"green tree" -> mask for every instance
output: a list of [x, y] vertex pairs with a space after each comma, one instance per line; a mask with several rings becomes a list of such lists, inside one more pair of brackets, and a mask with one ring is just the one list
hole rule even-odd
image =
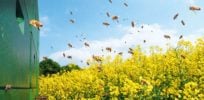
[[60, 72], [60, 65], [56, 62], [51, 59], [47, 58], [45, 58], [45, 59], [41, 61], [39, 67], [40, 65], [40, 74], [43, 75], [54, 74], [58, 72]]
[[78, 65], [74, 64], [69, 64], [65, 66], [62, 66], [61, 69], [62, 71], [66, 71], [79, 70], [81, 69]]

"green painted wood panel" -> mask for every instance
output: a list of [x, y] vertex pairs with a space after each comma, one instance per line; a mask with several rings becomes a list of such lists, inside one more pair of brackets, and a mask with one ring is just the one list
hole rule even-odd
[[[38, 91], [38, 87], [39, 59], [39, 30], [29, 25], [29, 21], [32, 19], [37, 19], [38, 21], [38, 4], [37, 6], [38, 1], [36, 0], [0, 0], [0, 100], [33, 100], [32, 96], [33, 97], [37, 96]], [[4, 88], [6, 84], [10, 84], [15, 89], [12, 89], [7, 92], [5, 92]]]
[[37, 90], [35, 89], [13, 89], [11, 90], [6, 92], [2, 90], [0, 90], [0, 96], [1, 98], [0, 99], [3, 100], [35, 100], [36, 96], [35, 98], [35, 94], [32, 93], [36, 93]]

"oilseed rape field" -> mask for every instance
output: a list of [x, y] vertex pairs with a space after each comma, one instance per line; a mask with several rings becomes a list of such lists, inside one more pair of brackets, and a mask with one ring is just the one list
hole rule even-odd
[[40, 95], [47, 96], [49, 100], [70, 100], [74, 99], [79, 100], [153, 100], [151, 99], [157, 100], [162, 99], [169, 100], [173, 99], [178, 100], [204, 100], [204, 38], [200, 38], [194, 43], [181, 39], [175, 47], [170, 45], [165, 48], [156, 47], [151, 47], [147, 53], [139, 46], [135, 47], [132, 51], [131, 56], [127, 59], [123, 59], [121, 55], [117, 55], [115, 58], [107, 57], [95, 57], [89, 62], [90, 64], [89, 66], [80, 70], [66, 71], [51, 75], [39, 77], [39, 91]]

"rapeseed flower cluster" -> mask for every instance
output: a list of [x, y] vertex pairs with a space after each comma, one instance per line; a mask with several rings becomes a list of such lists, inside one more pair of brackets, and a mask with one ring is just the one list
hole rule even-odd
[[94, 61], [90, 62], [90, 66], [81, 70], [74, 70], [70, 72], [63, 72], [56, 74], [48, 76], [41, 76], [39, 79], [39, 91], [40, 95], [44, 96], [48, 96], [49, 100], [58, 100], [79, 99], [83, 100], [84, 99], [94, 100], [105, 99], [111, 99], [115, 100], [120, 99], [131, 99], [144, 99], [142, 100], [151, 99], [173, 99], [177, 100], [181, 99], [192, 100], [202, 100], [204, 97], [204, 38], [202, 38], [197, 40], [197, 42], [193, 44], [189, 41], [181, 40], [178, 43], [176, 47], [168, 46], [167, 50], [163, 51], [162, 48], [156, 47], [150, 47], [150, 54], [145, 54], [139, 46], [133, 50], [133, 55], [129, 58], [124, 60], [120, 55], [116, 56], [112, 61], [109, 57], [105, 58], [102, 58], [101, 62]]

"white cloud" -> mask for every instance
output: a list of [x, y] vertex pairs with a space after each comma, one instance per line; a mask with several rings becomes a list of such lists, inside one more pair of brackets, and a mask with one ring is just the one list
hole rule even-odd
[[200, 29], [196, 30], [198, 31], [193, 32], [193, 34], [189, 34], [186, 38], [186, 39], [192, 41], [193, 42], [197, 41], [195, 40], [202, 37], [204, 37], [203, 33], [204, 35], [204, 28]]
[[[135, 47], [136, 45], [140, 45], [143, 49], [147, 51], [150, 46], [159, 46], [163, 48], [165, 48], [167, 43], [169, 43], [174, 46], [175, 46], [177, 42], [180, 35], [174, 30], [165, 29], [161, 27], [161, 26], [157, 24], [149, 25], [143, 24], [144, 28], [142, 29], [139, 27], [135, 28], [120, 26], [118, 26], [119, 30], [119, 31], [123, 31], [125, 34], [120, 38], [111, 38], [104, 40], [99, 41], [97, 40], [88, 41], [86, 42], [90, 43], [90, 48], [83, 47], [79, 48], [74, 48], [67, 50], [57, 52], [50, 55], [49, 58], [50, 58], [58, 62], [62, 65], [64, 65], [68, 63], [69, 62], [76, 63], [80, 65], [85, 65], [80, 63], [81, 60], [85, 61], [93, 55], [103, 55], [107, 56], [108, 55], [113, 56], [117, 54], [119, 52], [123, 52], [123, 57], [126, 58], [130, 56], [127, 52], [129, 47]], [[184, 35], [184, 39], [189, 39], [187, 40], [195, 41], [197, 38], [202, 36], [202, 32], [204, 32], [204, 28], [202, 31], [202, 29], [192, 34], [188, 35]], [[104, 50], [106, 52], [102, 52], [101, 49], [106, 47], [110, 47], [117, 53], [111, 52], [113, 53], [110, 53]], [[67, 60], [69, 59], [63, 57], [62, 53], [64, 53], [73, 57], [73, 59], [71, 60]], [[163, 35], [167, 35], [171, 36], [171, 39], [169, 40], [165, 39]], [[146, 40], [146, 43], [143, 43], [143, 40]]]

